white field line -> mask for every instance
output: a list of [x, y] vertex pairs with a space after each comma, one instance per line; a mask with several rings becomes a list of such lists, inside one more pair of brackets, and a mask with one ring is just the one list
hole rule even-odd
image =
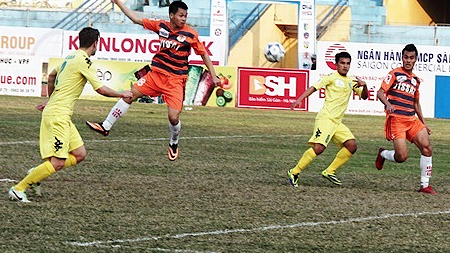
[[19, 181], [7, 178], [2, 178], [1, 180], [0, 178], [0, 182], [11, 182], [16, 183]]
[[276, 225], [252, 228], [250, 229], [242, 229], [222, 230], [199, 232], [184, 233], [172, 235], [158, 236], [149, 236], [132, 239], [121, 239], [100, 241], [84, 242], [66, 242], [70, 245], [85, 247], [90, 246], [96, 246], [108, 244], [116, 244], [124, 243], [128, 243], [148, 241], [155, 241], [161, 239], [178, 239], [188, 237], [193, 237], [213, 235], [220, 235], [238, 233], [251, 233], [270, 230], [290, 229], [291, 228], [306, 227], [328, 225], [336, 225], [357, 222], [361, 222], [401, 217], [411, 217], [450, 214], [450, 210], [443, 210], [445, 211], [425, 212], [416, 212], [392, 214], [388, 214], [377, 216], [372, 216], [356, 218], [352, 218], [344, 220], [337, 220], [318, 222], [306, 222], [284, 225]]
[[[243, 135], [234, 135], [230, 136], [202, 136], [184, 137], [180, 137], [181, 140], [185, 140], [206, 139], [226, 139], [247, 138], [275, 138], [296, 137], [300, 137], [305, 135], [247, 135], [249, 136]], [[108, 142], [114, 142], [147, 141], [169, 141], [169, 136], [164, 138], [152, 138], [130, 139], [110, 139], [106, 138], [97, 140], [82, 140], [85, 142], [90, 143], [103, 142], [101, 143]], [[0, 142], [0, 146], [5, 145], [9, 145], [32, 144], [39, 144], [39, 141], [16, 141], [12, 142]]]
[[[149, 248], [145, 247], [145, 252], [150, 251], [155, 252], [153, 251], [170, 252], [190, 253], [217, 253], [219, 252], [211, 251], [200, 251], [184, 249], [176, 249], [156, 248]], [[113, 245], [96, 245], [97, 248], [116, 248], [129, 249], [136, 250], [141, 248], [129, 246]]]

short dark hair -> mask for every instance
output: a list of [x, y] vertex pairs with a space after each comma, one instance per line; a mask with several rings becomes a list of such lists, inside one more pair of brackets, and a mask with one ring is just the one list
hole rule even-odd
[[407, 44], [402, 51], [402, 56], [404, 55], [405, 51], [411, 52], [415, 52], [417, 57], [418, 55], [418, 51], [415, 45], [413, 44]]
[[350, 59], [351, 62], [351, 55], [347, 52], [339, 52], [341, 53], [337, 53], [335, 56], [335, 63], [337, 64], [339, 62], [340, 58], [346, 58]]
[[181, 1], [177, 0], [178, 1], [173, 1], [169, 6], [169, 14], [175, 14], [177, 13], [179, 8], [183, 9], [184, 10], [188, 10], [188, 8], [187, 4]]
[[87, 48], [94, 44], [94, 42], [98, 41], [99, 39], [100, 33], [97, 29], [90, 27], [84, 27], [79, 33], [79, 42], [80, 48]]

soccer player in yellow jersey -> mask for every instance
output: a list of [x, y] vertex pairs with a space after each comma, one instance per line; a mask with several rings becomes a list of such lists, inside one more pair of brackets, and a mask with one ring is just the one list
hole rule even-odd
[[42, 111], [42, 117], [40, 131], [40, 151], [44, 162], [36, 167], [29, 170], [28, 174], [24, 179], [14, 186], [9, 189], [9, 199], [22, 202], [29, 202], [25, 192], [28, 187], [34, 184], [38, 184], [43, 180], [53, 174], [57, 171], [67, 167], [75, 165], [85, 159], [86, 155], [86, 149], [79, 133], [71, 119], [75, 102], [80, 96], [87, 81], [91, 84], [95, 91], [103, 96], [112, 97], [130, 98], [132, 95], [131, 91], [117, 92], [102, 84], [98, 79], [96, 75], [96, 70], [89, 57], [95, 54], [100, 34], [98, 30], [90, 27], [85, 27], [79, 33], [79, 49], [67, 56], [62, 64], [54, 69], [49, 75], [48, 80], [48, 85], [49, 99], [37, 106], [38, 110]]
[[308, 143], [313, 146], [306, 150], [296, 166], [288, 171], [288, 176], [292, 186], [298, 187], [299, 173], [309, 165], [313, 159], [322, 153], [327, 147], [329, 142], [332, 141], [341, 148], [332, 163], [322, 172], [322, 176], [326, 178], [336, 185], [341, 185], [341, 181], [335, 175], [338, 168], [345, 164], [357, 150], [357, 144], [354, 136], [347, 126], [342, 123], [342, 119], [347, 108], [350, 96], [355, 91], [364, 101], [368, 96], [368, 92], [366, 84], [363, 80], [359, 79], [355, 80], [347, 75], [351, 62], [351, 55], [346, 52], [339, 52], [335, 57], [337, 72], [332, 73], [324, 77], [314, 85], [310, 87], [292, 104], [291, 109], [293, 109], [301, 104], [304, 99], [323, 87], [325, 87], [325, 101], [322, 108], [316, 116], [315, 124], [313, 134]]

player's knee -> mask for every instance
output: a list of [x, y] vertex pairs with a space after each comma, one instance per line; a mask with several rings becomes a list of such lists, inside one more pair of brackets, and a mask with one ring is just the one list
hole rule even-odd
[[396, 162], [398, 163], [402, 163], [406, 161], [408, 157], [407, 154], [397, 154], [397, 152], [394, 156]]
[[313, 148], [314, 153], [318, 156], [319, 155], [323, 153], [325, 149], [325, 146], [321, 145], [314, 145]]
[[134, 98], [122, 98], [124, 102], [125, 101], [127, 104], [131, 104], [132, 103], [134, 99], [138, 99], [133, 97], [135, 96], [132, 97]]
[[55, 171], [57, 171], [61, 170], [64, 166], [64, 161], [66, 160], [58, 161], [52, 160], [51, 163]]
[[76, 162], [77, 164], [81, 162], [86, 158], [87, 154], [87, 153], [86, 149], [79, 149], [77, 150], [78, 151], [71, 154], [75, 156]]
[[344, 143], [344, 147], [351, 153], [353, 154], [356, 153], [356, 152], [358, 148], [357, 149], [357, 144], [355, 140], [350, 140]]
[[179, 115], [169, 115], [168, 119], [169, 119], [170, 124], [174, 126], [178, 124], [179, 122]]
[[82, 154], [78, 156], [76, 156], [76, 158], [77, 164], [83, 161], [83, 159], [84, 161], [87, 155], [85, 152], [84, 154]]
[[429, 146], [423, 147], [421, 152], [422, 154], [423, 155], [428, 157], [432, 156], [432, 148], [429, 144]]

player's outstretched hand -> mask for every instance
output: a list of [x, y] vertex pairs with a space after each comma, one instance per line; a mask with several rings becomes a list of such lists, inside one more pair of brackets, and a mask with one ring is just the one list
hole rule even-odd
[[217, 87], [221, 84], [220, 80], [218, 76], [212, 76], [212, 81], [215, 86], [216, 87]]
[[358, 77], [355, 78], [357, 79], [352, 81], [357, 83], [353, 86], [359, 87], [366, 86], [366, 82]]
[[36, 105], [36, 109], [40, 111], [44, 111], [43, 110], [48, 102], [48, 100], [45, 100], [43, 103]]
[[132, 90], [127, 90], [122, 92], [120, 97], [123, 98], [127, 98], [131, 99], [133, 96], [132, 92], [130, 91]]
[[425, 127], [427, 131], [428, 135], [431, 135], [431, 129], [429, 128], [427, 124], [425, 124]]
[[297, 107], [300, 107], [302, 103], [302, 99], [298, 98], [300, 99], [298, 99], [291, 104], [291, 110], [293, 110]]

